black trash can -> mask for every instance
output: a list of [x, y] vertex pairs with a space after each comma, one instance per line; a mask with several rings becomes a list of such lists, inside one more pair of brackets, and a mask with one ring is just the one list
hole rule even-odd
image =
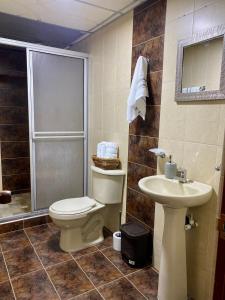
[[128, 223], [121, 225], [121, 252], [122, 258], [129, 266], [137, 268], [138, 267], [143, 267], [152, 262], [153, 244], [153, 238], [152, 234], [150, 230], [140, 224], [131, 222], [133, 223]]

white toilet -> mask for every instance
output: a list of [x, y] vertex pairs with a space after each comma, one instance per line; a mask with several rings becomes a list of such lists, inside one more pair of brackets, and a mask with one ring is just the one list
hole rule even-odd
[[49, 214], [53, 221], [61, 230], [60, 239], [60, 248], [68, 252], [79, 250], [98, 243], [103, 240], [103, 225], [113, 232], [119, 229], [120, 222], [120, 218], [125, 171], [121, 170], [104, 170], [91, 165], [92, 173], [92, 189], [93, 199], [87, 197], [75, 198], [71, 198], [58, 201], [52, 204], [49, 209]]

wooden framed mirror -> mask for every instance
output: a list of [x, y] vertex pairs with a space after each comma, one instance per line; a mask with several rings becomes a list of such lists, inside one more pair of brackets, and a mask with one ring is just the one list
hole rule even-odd
[[176, 86], [175, 101], [189, 101], [210, 100], [225, 99], [225, 41], [224, 37], [225, 33], [225, 25], [221, 25], [207, 30], [206, 32], [197, 33], [191, 38], [184, 40], [178, 42], [177, 62], [176, 75]]

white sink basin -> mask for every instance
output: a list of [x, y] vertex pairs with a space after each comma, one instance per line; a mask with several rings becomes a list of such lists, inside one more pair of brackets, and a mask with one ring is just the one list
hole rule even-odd
[[185, 208], [203, 205], [205, 203], [209, 200], [212, 194], [212, 187], [206, 184], [201, 183], [196, 181], [185, 183], [179, 183], [179, 181], [174, 179], [168, 179], [163, 175], [157, 175], [155, 176], [144, 177], [140, 180], [138, 184], [140, 189], [147, 194], [150, 195], [152, 200], [166, 206], [173, 208]]

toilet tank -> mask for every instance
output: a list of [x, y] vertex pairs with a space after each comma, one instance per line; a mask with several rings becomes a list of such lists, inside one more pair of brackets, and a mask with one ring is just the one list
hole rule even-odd
[[93, 166], [91, 166], [92, 172], [92, 195], [94, 199], [103, 204], [110, 204], [121, 203], [122, 201], [123, 186], [124, 182], [125, 172], [122, 170], [104, 170], [100, 168]]

